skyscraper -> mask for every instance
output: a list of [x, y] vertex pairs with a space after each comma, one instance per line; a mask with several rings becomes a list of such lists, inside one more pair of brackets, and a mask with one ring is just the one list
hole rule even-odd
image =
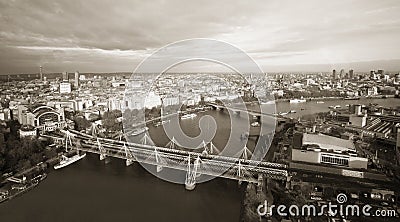
[[396, 147], [396, 153], [398, 165], [400, 165], [400, 127], [398, 127], [396, 128], [397, 132], [397, 136]]
[[354, 73], [353, 69], [350, 69], [349, 72], [349, 78], [352, 79], [354, 78]]
[[40, 80], [43, 81], [43, 75], [42, 70], [42, 66], [40, 66]]
[[78, 71], [75, 71], [74, 81], [74, 85], [77, 90], [79, 87], [79, 79], [80, 75]]
[[64, 81], [68, 81], [69, 80], [68, 73], [69, 72], [63, 72], [62, 75], [62, 80]]
[[344, 78], [345, 76], [344, 69], [342, 69], [341, 68], [340, 73], [338, 77], [340, 79]]
[[337, 79], [336, 71], [337, 70], [333, 69], [332, 74], [332, 79]]

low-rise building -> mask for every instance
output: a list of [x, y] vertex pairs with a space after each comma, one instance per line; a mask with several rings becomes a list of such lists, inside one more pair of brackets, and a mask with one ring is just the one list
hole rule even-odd
[[60, 94], [67, 94], [71, 93], [71, 83], [67, 82], [61, 82], [59, 86]]
[[310, 134], [304, 133], [301, 140], [302, 143], [300, 148], [296, 148], [292, 149], [292, 161], [296, 161], [305, 162], [316, 164], [325, 164], [338, 166], [352, 168], [365, 169], [367, 168], [368, 160], [367, 158], [357, 157], [357, 153], [354, 145], [351, 140], [346, 140], [326, 135], [320, 134]]
[[36, 131], [35, 127], [28, 125], [23, 125], [19, 130], [19, 134], [21, 138], [28, 137], [35, 137], [37, 134], [37, 129]]

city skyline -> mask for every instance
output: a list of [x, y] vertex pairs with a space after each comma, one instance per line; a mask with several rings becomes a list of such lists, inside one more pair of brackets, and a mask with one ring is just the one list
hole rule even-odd
[[[257, 1], [233, 4], [225, 1], [210, 4], [170, 2], [152, 3], [125, 1], [116, 4], [109, 2], [68, 2], [39, 2], [1, 1], [0, 18], [0, 37], [1, 47], [0, 74], [38, 73], [41, 65], [45, 72], [53, 73], [66, 71], [95, 72], [120, 72], [133, 71], [142, 60], [161, 47], [173, 42], [189, 38], [211, 38], [230, 43], [247, 52], [261, 67], [266, 72], [305, 71], [328, 72], [334, 69], [353, 69], [360, 72], [366, 72], [372, 69], [382, 69], [389, 71], [400, 71], [400, 54], [396, 48], [400, 34], [400, 19], [395, 15], [400, 5], [397, 1], [350, 1], [332, 2], [306, 1], [295, 7], [289, 7], [294, 3], [290, 1], [271, 1], [265, 2]], [[211, 66], [203, 66], [207, 71]]]

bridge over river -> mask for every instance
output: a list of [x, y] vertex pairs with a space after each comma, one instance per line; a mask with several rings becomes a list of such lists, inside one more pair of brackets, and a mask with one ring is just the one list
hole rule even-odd
[[207, 175], [213, 177], [219, 177], [254, 183], [261, 185], [264, 178], [269, 178], [286, 181], [288, 176], [287, 165], [262, 161], [251, 160], [251, 152], [246, 146], [238, 154], [233, 157], [218, 155], [218, 150], [211, 142], [207, 144], [203, 143], [203, 149], [199, 152], [180, 150], [173, 148], [180, 145], [176, 141], [172, 141], [164, 147], [155, 146], [145, 133], [140, 143], [132, 143], [124, 141], [102, 138], [73, 130], [61, 130], [61, 132], [41, 135], [43, 137], [52, 138], [58, 143], [63, 145], [67, 151], [76, 150], [76, 151], [99, 154], [100, 160], [112, 157], [126, 160], [126, 165], [128, 166], [135, 162], [151, 165], [155, 167], [157, 173], [162, 171], [164, 168], [168, 168], [182, 171], [186, 171], [185, 187], [190, 190], [195, 188], [196, 181], [202, 175]]

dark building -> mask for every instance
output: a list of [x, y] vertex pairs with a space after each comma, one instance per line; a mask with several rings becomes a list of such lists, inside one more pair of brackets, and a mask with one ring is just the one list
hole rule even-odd
[[344, 69], [342, 69], [341, 68], [340, 73], [338, 77], [340, 79], [344, 78], [345, 76]]
[[297, 132], [293, 135], [293, 147], [297, 149], [300, 149], [302, 146], [303, 137], [303, 133]]
[[80, 75], [78, 71], [76, 71], [74, 77], [74, 86], [77, 90], [79, 87], [79, 81]]
[[354, 78], [354, 73], [353, 69], [350, 69], [349, 72], [349, 78], [352, 79]]
[[337, 74], [335, 68], [332, 72], [332, 79], [337, 79]]
[[43, 81], [43, 77], [42, 66], [40, 66], [40, 80]]
[[397, 137], [396, 144], [396, 148], [397, 162], [399, 166], [400, 164], [400, 127], [397, 127]]
[[68, 72], [63, 72], [62, 75], [62, 80], [64, 81], [68, 81], [69, 80], [69, 76]]

